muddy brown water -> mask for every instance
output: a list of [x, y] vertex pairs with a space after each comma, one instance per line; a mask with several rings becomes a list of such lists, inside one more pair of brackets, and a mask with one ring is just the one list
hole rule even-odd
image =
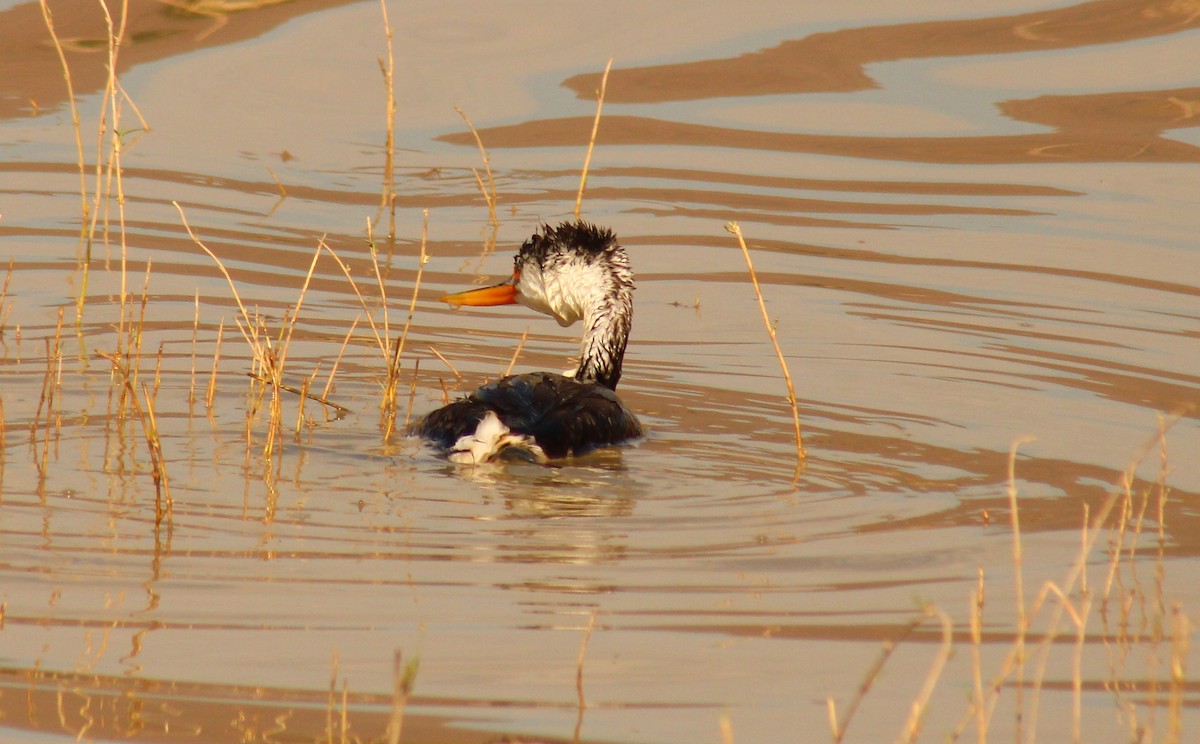
[[[1015, 463], [1027, 603], [1050, 581], [1065, 587], [1084, 632], [1065, 615], [1049, 655], [1003, 677], [987, 738], [1050, 741], [1104, 742], [1186, 740], [1200, 730], [1195, 672], [1171, 677], [1200, 614], [1200, 372], [1200, 5], [1171, 1], [920, 3], [390, 4], [396, 64], [396, 239], [379, 207], [384, 169], [383, 30], [378, 3], [172, 4], [133, 1], [118, 60], [120, 83], [151, 129], [121, 107], [124, 252], [115, 193], [102, 207], [81, 320], [80, 174], [65, 82], [37, 3], [0, 3], [0, 272], [13, 263], [0, 334], [0, 741], [386, 741], [397, 651], [421, 664], [404, 716], [404, 741], [743, 742], [827, 740], [830, 698], [844, 717], [885, 643], [899, 641], [848, 727], [848, 742], [902, 738], [909, 709], [945, 647], [942, 623], [923, 608], [940, 608], [954, 649], [924, 715], [924, 739], [981, 739], [968, 705], [977, 681], [989, 688], [1019, 637], [1008, 483], [1009, 449], [1024, 436]], [[379, 428], [383, 362], [358, 297], [328, 254], [319, 259], [288, 350], [288, 381], [322, 387], [355, 320], [329, 396], [351, 412], [336, 418], [307, 403], [298, 436], [296, 398], [284, 399], [283, 455], [264, 463], [262, 418], [246, 433], [250, 355], [235, 326], [237, 304], [214, 262], [187, 236], [173, 201], [228, 268], [243, 300], [275, 332], [294, 305], [320, 239], [347, 262], [382, 327], [365, 225], [372, 220], [394, 337], [403, 327], [416, 280], [424, 209], [429, 209], [426, 263], [404, 354], [402, 407], [419, 413], [504, 371], [526, 331], [516, 370], [567, 368], [576, 345], [570, 331], [522, 309], [449, 310], [437, 295], [508, 273], [513, 249], [540, 223], [570, 216], [604, 62], [615, 56], [583, 211], [618, 232], [637, 270], [636, 317], [620, 393], [650, 428], [641, 444], [554, 466], [456, 467]], [[108, 354], [118, 345], [123, 259], [135, 314], [146, 291], [139, 374], [153, 396], [174, 510], [157, 528], [151, 460], [137, 420], [115, 414]], [[73, 76], [92, 199], [106, 55], [100, 6], [80, 0], [50, 2]], [[1085, 507], [1093, 518], [1163, 420], [1172, 427], [1133, 472], [1128, 533], [1103, 531], [1086, 556], [1087, 584], [1064, 584], [1079, 554]], [[741, 224], [797, 390], [808, 459], [795, 479], [792, 412], [729, 221]], [[492, 159], [500, 225], [493, 231], [474, 174], [482, 159], [455, 106], [470, 115]], [[1058, 603], [1052, 598], [1032, 621], [1029, 647], [1038, 651]], [[972, 643], [972, 602], [982, 570], [985, 589], [980, 641]], [[204, 403], [223, 325], [213, 408]], [[47, 365], [62, 310], [62, 363]]]

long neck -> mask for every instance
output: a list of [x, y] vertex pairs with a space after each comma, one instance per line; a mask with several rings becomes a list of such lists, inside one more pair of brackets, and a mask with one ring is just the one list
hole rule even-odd
[[632, 309], [632, 298], [630, 292], [624, 291], [606, 297], [588, 310], [584, 318], [584, 332], [581, 344], [581, 354], [575, 378], [582, 381], [593, 381], [615, 391], [621, 375], [623, 359], [631, 327]]

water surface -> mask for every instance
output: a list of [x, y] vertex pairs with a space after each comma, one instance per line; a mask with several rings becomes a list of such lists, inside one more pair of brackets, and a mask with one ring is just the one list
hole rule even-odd
[[[1106, 742], [1200, 728], [1196, 683], [1171, 679], [1172, 629], [1197, 612], [1200, 283], [1198, 255], [1200, 11], [1190, 2], [985, 3], [693, 4], [687, 13], [642, 3], [485, 5], [454, 13], [441, 3], [389, 5], [396, 64], [395, 236], [380, 205], [385, 178], [384, 30], [378, 3], [307, 2], [240, 9], [133, 1], [116, 69], [131, 102], [121, 105], [123, 226], [114, 181], [93, 209], [106, 54], [100, 8], [72, 0], [51, 3], [79, 106], [89, 208], [101, 217], [89, 258], [80, 240], [81, 188], [67, 89], [38, 4], [8, 3], [0, 13], [0, 258], [13, 277], [1, 305], [0, 730], [5, 741], [334, 741], [382, 739], [393, 705], [395, 652], [421, 664], [405, 714], [405, 741], [720, 741], [723, 718], [739, 742], [828, 736], [828, 697], [845, 713], [885, 642], [901, 640], [850, 726], [848, 741], [894, 740], [944, 638], [927, 606], [946, 612], [955, 649], [930, 705], [925, 738], [942, 738], [965, 720], [977, 653], [986, 685], [1018, 638], [1008, 489], [1010, 450], [1023, 437], [1016, 460], [1026, 602], [1076, 563], [1086, 507], [1094, 518], [1140, 451], [1126, 524], [1142, 534], [1104, 532], [1087, 555], [1087, 591], [1068, 586], [1072, 608], [1091, 601], [1078, 668], [1070, 619], [1059, 626], [1035, 717], [1029, 710], [1034, 666], [1004, 683], [989, 735], [1012, 738], [1019, 713], [1037, 739]], [[614, 57], [582, 214], [617, 231], [637, 271], [636, 318], [620, 394], [650, 429], [642, 443], [555, 466], [454, 467], [380, 425], [384, 317], [375, 265], [387, 291], [386, 336], [401, 335], [417, 282], [424, 216], [427, 254], [403, 353], [401, 415], [417, 415], [504, 372], [525, 333], [514, 370], [567, 369], [577, 348], [573, 332], [522, 309], [450, 310], [437, 296], [509, 273], [512, 252], [541, 223], [571, 216], [602, 71]], [[252, 410], [251, 354], [235, 325], [241, 315], [229, 283], [185, 230], [177, 207], [229, 271], [245, 306], [274, 335], [304, 296], [286, 358], [289, 384], [325, 391], [347, 414], [284, 395], [281, 453], [265, 461], [266, 421]], [[153, 401], [174, 511], [156, 525], [153, 465], [138, 416], [122, 407], [108, 360], [137, 321], [136, 389]], [[787, 393], [729, 220], [741, 224], [797, 393], [808, 458], [798, 475]], [[488, 151], [498, 199], [494, 228], [476, 180], [482, 157], [455, 105], [469, 115]], [[981, 569], [986, 585], [981, 640], [972, 645], [971, 608]], [[321, 241], [347, 263], [363, 301], [327, 251], [301, 290]], [[1071, 709], [1077, 677], [1083, 714]]]

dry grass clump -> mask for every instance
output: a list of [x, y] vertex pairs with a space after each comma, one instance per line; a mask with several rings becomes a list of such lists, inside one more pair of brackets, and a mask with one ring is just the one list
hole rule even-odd
[[[228, 283], [240, 313], [234, 320], [251, 353], [252, 359], [251, 368], [247, 373], [252, 382], [251, 401], [246, 420], [247, 459], [253, 446], [253, 428], [265, 401], [268, 413], [266, 435], [262, 445], [261, 456], [266, 461], [277, 461], [282, 455], [283, 415], [282, 392], [298, 393], [302, 402], [311, 399], [342, 412], [347, 411], [344, 407], [309, 391], [316, 371], [303, 382], [299, 389], [284, 382], [287, 359], [297, 322], [321, 253], [329, 247], [322, 241], [318, 244], [294, 305], [286, 314], [274, 336], [268, 331], [262, 318], [249, 312], [242, 300], [236, 285], [224, 264], [199, 238], [191, 227], [181, 206], [174, 202], [189, 237], [213, 260]], [[214, 369], [209, 391], [209, 408], [215, 387], [217, 366], [214, 358]], [[295, 431], [300, 432], [303, 418], [302, 404]]]
[[[89, 192], [81, 120], [76, 104], [70, 68], [61, 42], [55, 30], [52, 12], [46, 0], [39, 0], [46, 25], [59, 58], [67, 88], [77, 149], [77, 160], [80, 178], [81, 212], [80, 243], [80, 276], [79, 295], [76, 300], [77, 325], [81, 322], [87, 297], [88, 281], [94, 243], [101, 226], [104, 243], [108, 244], [110, 233], [110, 206], [116, 204], [117, 234], [120, 245], [122, 272], [121, 299], [125, 297], [124, 273], [127, 255], [125, 224], [125, 197], [123, 187], [122, 156], [128, 135], [140, 131], [149, 131], [149, 126], [132, 100], [121, 85], [116, 73], [119, 51], [126, 34], [128, 15], [128, 0], [122, 0], [115, 20], [107, 2], [100, 0], [99, 4], [105, 18], [106, 32], [106, 83], [101, 97], [96, 132], [96, 155], [93, 176], [94, 186]], [[122, 127], [122, 113], [127, 105], [140, 122], [140, 128]]]
[[[1164, 596], [1164, 507], [1168, 497], [1165, 435], [1177, 415], [1138, 451], [1107, 498], [1092, 515], [1085, 505], [1079, 552], [1061, 581], [1046, 581], [1028, 602], [1023, 581], [1024, 560], [1015, 467], [1019, 439], [1010, 450], [1008, 481], [1016, 623], [1008, 651], [992, 676], [986, 674], [982, 663], [985, 572], [980, 568], [978, 584], [970, 599], [969, 636], [971, 640], [972, 687], [965, 712], [944, 740], [957, 743], [972, 728], [979, 744], [988, 741], [999, 700], [1006, 690], [1011, 694], [1016, 742], [1037, 742], [1039, 705], [1052, 652], [1060, 635], [1074, 631], [1074, 642], [1071, 646], [1072, 742], [1083, 742], [1083, 663], [1087, 641], [1101, 639], [1110, 659], [1105, 684], [1127, 724], [1129, 741], [1181, 743], [1187, 660], [1194, 623], [1176, 602], [1169, 605]], [[942, 626], [942, 644], [918, 694], [914, 697], [907, 722], [897, 742], [914, 742], [919, 737], [931, 696], [953, 647], [953, 621], [940, 609], [930, 605], [894, 639], [886, 643], [855, 694], [840, 714], [832, 697], [827, 701], [832, 738], [835, 744], [842, 742], [852, 721], [896, 647], [919, 626], [935, 617]], [[1132, 682], [1126, 679], [1124, 665], [1135, 648], [1167, 649], [1166, 683], [1154, 678]], [[1154, 557], [1154, 584], [1148, 591], [1138, 577], [1140, 558], [1138, 547], [1149, 509], [1156, 509], [1158, 545]], [[1162, 452], [1162, 466], [1157, 481], [1135, 493], [1135, 473], [1156, 447]], [[1106, 576], [1099, 586], [1089, 585], [1088, 564], [1102, 535], [1108, 537]], [[1088, 631], [1097, 614], [1101, 620], [1101, 631]], [[1165, 727], [1156, 720], [1157, 710], [1166, 710]], [[1029, 645], [1035, 625], [1041, 640]], [[1137, 701], [1129, 693], [1141, 693]]]
[[[248, 311], [229, 272], [216, 254], [201, 241], [189, 224], [181, 207], [175, 204], [190, 238], [213, 260], [228, 283], [240, 313], [235, 322], [252, 355], [252, 369], [247, 373], [255, 385], [252, 391], [246, 431], [247, 457], [252, 447], [254, 422], [266, 401], [267, 433], [261, 449], [261, 456], [267, 460], [277, 459], [282, 453], [278, 446], [283, 429], [281, 391], [296, 394], [301, 401], [295, 429], [298, 437], [304, 421], [304, 400], [315, 401], [341, 414], [348, 412], [347, 408], [331, 400], [329, 396], [339, 364], [361, 320], [364, 316], [384, 363], [385, 375], [380, 403], [382, 432], [386, 440], [398, 429], [402, 357], [415, 311], [427, 255], [428, 210], [424, 214], [418, 266], [405, 324], [398, 338], [392, 336], [385, 271], [372, 235], [370, 219], [366, 224], [373, 283], [378, 292], [377, 297], [369, 298], [347, 262], [323, 239], [319, 241], [297, 299], [274, 335], [268, 333], [263, 320]], [[298, 387], [284, 382], [288, 352], [298, 318], [318, 262], [323, 252], [333, 259], [348, 281], [363, 310], [350, 326], [321, 393], [313, 392], [317, 371], [313, 370]], [[216, 357], [208, 389], [207, 404], [211, 410], [217, 375]]]
[[[120, 253], [120, 290], [117, 298], [119, 313], [114, 351], [97, 353], [112, 365], [109, 401], [109, 460], [120, 460], [128, 450], [122, 446], [111, 447], [114, 425], [119, 438], [128, 412], [134, 413], [141, 423], [152, 462], [152, 473], [156, 488], [156, 525], [170, 521], [172, 510], [169, 483], [156, 421], [154, 405], [161, 375], [162, 348], [158, 353], [153, 386], [139, 380], [152, 264], [148, 260], [140, 305], [128, 289], [128, 265], [122, 159], [130, 133], [149, 130], [149, 126], [115, 74], [129, 14], [128, 0], [121, 0], [115, 17], [107, 1], [98, 2], [105, 21], [105, 84], [100, 100], [96, 126], [94, 170], [90, 189], [81, 115], [76, 103], [71, 71], [63, 45], [56, 32], [52, 12], [47, 0], [39, 0], [44, 21], [59, 59], [67, 92], [76, 147], [80, 186], [79, 293], [75, 300], [76, 326], [81, 349], [85, 341], [81, 329], [88, 293], [88, 283], [94, 247], [99, 239], [108, 247], [113, 232], [111, 228], [112, 208], [115, 204], [115, 233]], [[35, 464], [44, 482], [50, 453], [50, 440], [58, 441], [61, 419], [57, 406], [63, 364], [62, 333], [63, 313], [60, 307], [53, 342], [46, 338], [46, 371], [39, 405], [31, 426]], [[4, 303], [13, 269], [12, 260], [0, 299], [0, 334], [9, 313]], [[122, 126], [122, 113], [127, 106], [137, 118], [141, 127], [131, 129]], [[43, 439], [38, 447], [39, 430]]]

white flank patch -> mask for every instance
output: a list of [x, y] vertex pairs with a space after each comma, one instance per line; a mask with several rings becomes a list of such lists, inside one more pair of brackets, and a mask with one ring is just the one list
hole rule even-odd
[[492, 461], [504, 450], [511, 447], [516, 447], [528, 453], [536, 462], [545, 462], [547, 458], [542, 450], [531, 437], [520, 434], [514, 434], [498, 417], [494, 412], [489, 412], [479, 423], [474, 433], [460, 437], [454, 445], [447, 459], [453, 462], [463, 464], [479, 464]]

